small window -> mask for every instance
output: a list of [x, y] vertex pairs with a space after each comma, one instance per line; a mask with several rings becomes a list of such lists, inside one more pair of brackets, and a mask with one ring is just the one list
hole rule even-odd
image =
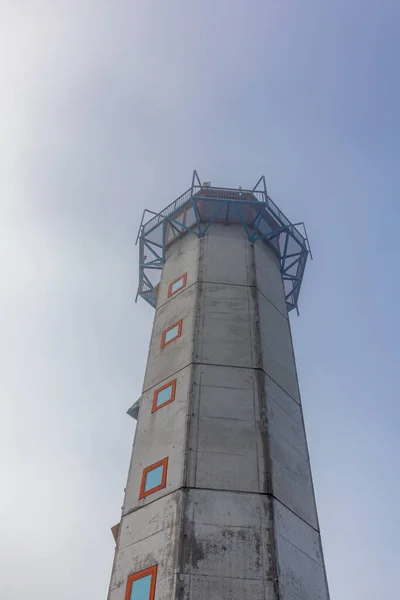
[[161, 347], [164, 348], [165, 346], [181, 336], [182, 330], [182, 318], [181, 320], [167, 328], [162, 333]]
[[187, 273], [185, 273], [170, 283], [168, 290], [168, 297], [170, 297], [178, 292], [186, 286], [187, 280]]
[[139, 498], [143, 498], [150, 494], [163, 488], [165, 488], [166, 484], [167, 471], [168, 463], [168, 457], [167, 457], [152, 465], [151, 465], [143, 470], [140, 493]]
[[153, 398], [152, 413], [170, 403], [175, 399], [176, 386], [177, 380], [175, 379], [161, 387], [155, 390]]
[[157, 569], [157, 565], [156, 565], [129, 576], [126, 589], [125, 600], [154, 600]]

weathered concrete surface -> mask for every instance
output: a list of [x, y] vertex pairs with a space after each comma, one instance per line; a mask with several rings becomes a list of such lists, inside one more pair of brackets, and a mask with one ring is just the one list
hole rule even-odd
[[294, 513], [289, 510], [278, 501], [274, 500], [274, 525], [276, 540], [276, 546], [280, 595], [281, 600], [294, 600], [298, 598], [305, 600], [328, 600], [329, 596], [327, 586], [320, 536], [317, 531], [304, 522]]
[[256, 411], [255, 404], [258, 400], [255, 387], [256, 383], [252, 369], [202, 365], [194, 369], [194, 381], [192, 397], [192, 411], [190, 449], [188, 469], [189, 485], [194, 487], [238, 491], [259, 492], [259, 470], [257, 448]]
[[169, 284], [176, 279], [185, 273], [187, 274], [187, 280], [186, 289], [198, 280], [199, 256], [200, 247], [198, 238], [193, 234], [188, 234], [176, 240], [167, 252], [166, 259], [163, 269], [162, 277], [160, 282], [157, 301], [157, 309], [167, 302], [174, 300], [179, 293], [170, 298], [167, 297]]
[[[156, 313], [150, 345], [143, 391], [147, 390], [178, 371], [192, 362], [194, 314], [197, 297], [198, 283], [186, 288], [159, 308]], [[182, 332], [180, 337], [163, 348], [161, 348], [162, 333], [165, 329], [179, 321], [182, 318]]]
[[[200, 266], [201, 272], [201, 280], [211, 283], [236, 285], [241, 286], [247, 286], [251, 285], [251, 268], [252, 254], [251, 247], [246, 236], [243, 236], [241, 228], [232, 227], [221, 225], [216, 225], [213, 229], [212, 234], [205, 237], [202, 246], [203, 259]], [[226, 268], [228, 262], [235, 265], [235, 269]]]
[[174, 598], [176, 586], [176, 575], [177, 551], [179, 540], [180, 517], [179, 512], [181, 491], [175, 492], [123, 517], [121, 523], [116, 555], [113, 570], [110, 587], [109, 597], [115, 600], [125, 600], [126, 582], [130, 574], [158, 564], [156, 596], [157, 600]]
[[[269, 436], [269, 448], [271, 464], [272, 486], [273, 495], [313, 527], [318, 529], [318, 523], [315, 504], [310, 466], [301, 408], [291, 397], [275, 384], [274, 391], [274, 396], [267, 394], [267, 417]], [[266, 389], [271, 389], [271, 385]]]
[[[213, 225], [204, 239], [188, 234], [175, 241], [169, 248], [160, 286], [135, 439], [109, 596], [109, 600], [123, 600], [128, 575], [158, 563], [156, 600], [329, 600], [296, 369], [279, 261], [273, 250], [261, 242], [250, 244], [242, 226]], [[139, 492], [143, 468], [167, 456], [169, 460], [166, 487], [139, 501]], [[154, 389], [177, 377], [176, 400], [151, 414]], [[182, 336], [161, 350], [162, 330], [183, 318]], [[171, 298], [166, 297], [169, 283], [187, 272], [186, 287]]]
[[264, 297], [261, 293], [257, 292], [258, 311], [259, 321], [259, 332], [261, 343], [261, 367], [269, 376], [291, 396], [296, 399], [299, 399], [299, 394], [296, 370], [293, 350], [290, 333], [290, 326], [289, 322], [274, 306], [269, 300]]
[[272, 250], [266, 249], [264, 243], [257, 243], [252, 246], [254, 254], [254, 265], [252, 266], [253, 276], [253, 280], [252, 284], [256, 286], [258, 290], [265, 298], [287, 318], [287, 312], [283, 282], [280, 271], [280, 262], [278, 257]]
[[257, 494], [243, 494], [235, 492], [195, 489], [189, 492], [185, 518], [186, 545], [184, 571], [203, 576], [217, 576], [244, 579], [273, 579], [273, 566], [268, 546], [272, 531], [272, 524], [268, 497]]
[[255, 320], [255, 307], [251, 288], [247, 286], [228, 286], [223, 284], [203, 283], [199, 288], [199, 319], [197, 325], [197, 336], [195, 349], [197, 362], [208, 364], [218, 364], [239, 367], [255, 367], [257, 360], [254, 342], [255, 338], [254, 326]]
[[[186, 423], [188, 408], [188, 397], [191, 372], [191, 368], [187, 367], [172, 376], [177, 379], [175, 399], [171, 404], [153, 413], [151, 412], [153, 400], [154, 390], [171, 380], [171, 377], [161, 381], [143, 394], [140, 400], [139, 418], [136, 430], [134, 449], [127, 483], [123, 510], [123, 514], [153, 501], [182, 487], [183, 470], [186, 433]], [[141, 475], [144, 468], [159, 461], [168, 456], [168, 474], [166, 487], [144, 498], [139, 499]]]

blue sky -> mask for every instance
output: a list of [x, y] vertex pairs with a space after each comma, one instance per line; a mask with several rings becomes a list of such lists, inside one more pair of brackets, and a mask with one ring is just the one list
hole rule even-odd
[[114, 546], [109, 528], [119, 520], [134, 424], [124, 412], [140, 394], [153, 314], [148, 304], [133, 302], [137, 284], [137, 250], [133, 244], [143, 208], [162, 209], [189, 186], [193, 168], [217, 185], [250, 186], [265, 173], [270, 195], [291, 220], [306, 222], [315, 259], [308, 267], [300, 300], [300, 318], [291, 318], [329, 582], [332, 600], [396, 598], [399, 529], [399, 457], [397, 372], [400, 366], [398, 300], [399, 144], [400, 131], [398, 74], [400, 5], [393, 1], [225, 1], [193, 3], [181, 1], [4, 1], [0, 10], [0, 129], [2, 133], [0, 149], [0, 288], [0, 460], [2, 473], [0, 559], [9, 576], [0, 582], [0, 597], [11, 600], [27, 593], [34, 600], [69, 600], [106, 597]]

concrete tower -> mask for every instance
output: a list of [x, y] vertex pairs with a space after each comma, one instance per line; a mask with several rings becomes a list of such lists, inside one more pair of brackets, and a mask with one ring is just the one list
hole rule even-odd
[[293, 226], [268, 196], [263, 176], [253, 190], [218, 188], [200, 181], [195, 171], [190, 189], [160, 213], [145, 211], [138, 236], [140, 251], [140, 280], [138, 294], [156, 308], [142, 395], [128, 412], [137, 422], [131, 463], [120, 524], [114, 528], [117, 544], [108, 600], [325, 600], [329, 598], [288, 315], [296, 306], [309, 248], [304, 227]]

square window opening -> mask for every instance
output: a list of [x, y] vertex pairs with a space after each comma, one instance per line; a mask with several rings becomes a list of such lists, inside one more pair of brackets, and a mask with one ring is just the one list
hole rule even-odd
[[144, 497], [166, 487], [166, 482], [168, 462], [168, 456], [158, 462], [151, 465], [143, 470], [139, 499]]
[[152, 413], [170, 403], [174, 401], [175, 397], [177, 380], [175, 379], [171, 381], [163, 386], [155, 390], [153, 398]]
[[175, 323], [163, 331], [162, 336], [161, 344], [161, 348], [164, 348], [165, 346], [181, 336], [182, 328], [182, 319], [176, 323]]
[[149, 568], [133, 574], [128, 577], [125, 600], [154, 600], [157, 569], [157, 564]]
[[170, 283], [168, 290], [168, 297], [170, 297], [178, 292], [186, 286], [187, 280], [187, 273], [185, 273]]

